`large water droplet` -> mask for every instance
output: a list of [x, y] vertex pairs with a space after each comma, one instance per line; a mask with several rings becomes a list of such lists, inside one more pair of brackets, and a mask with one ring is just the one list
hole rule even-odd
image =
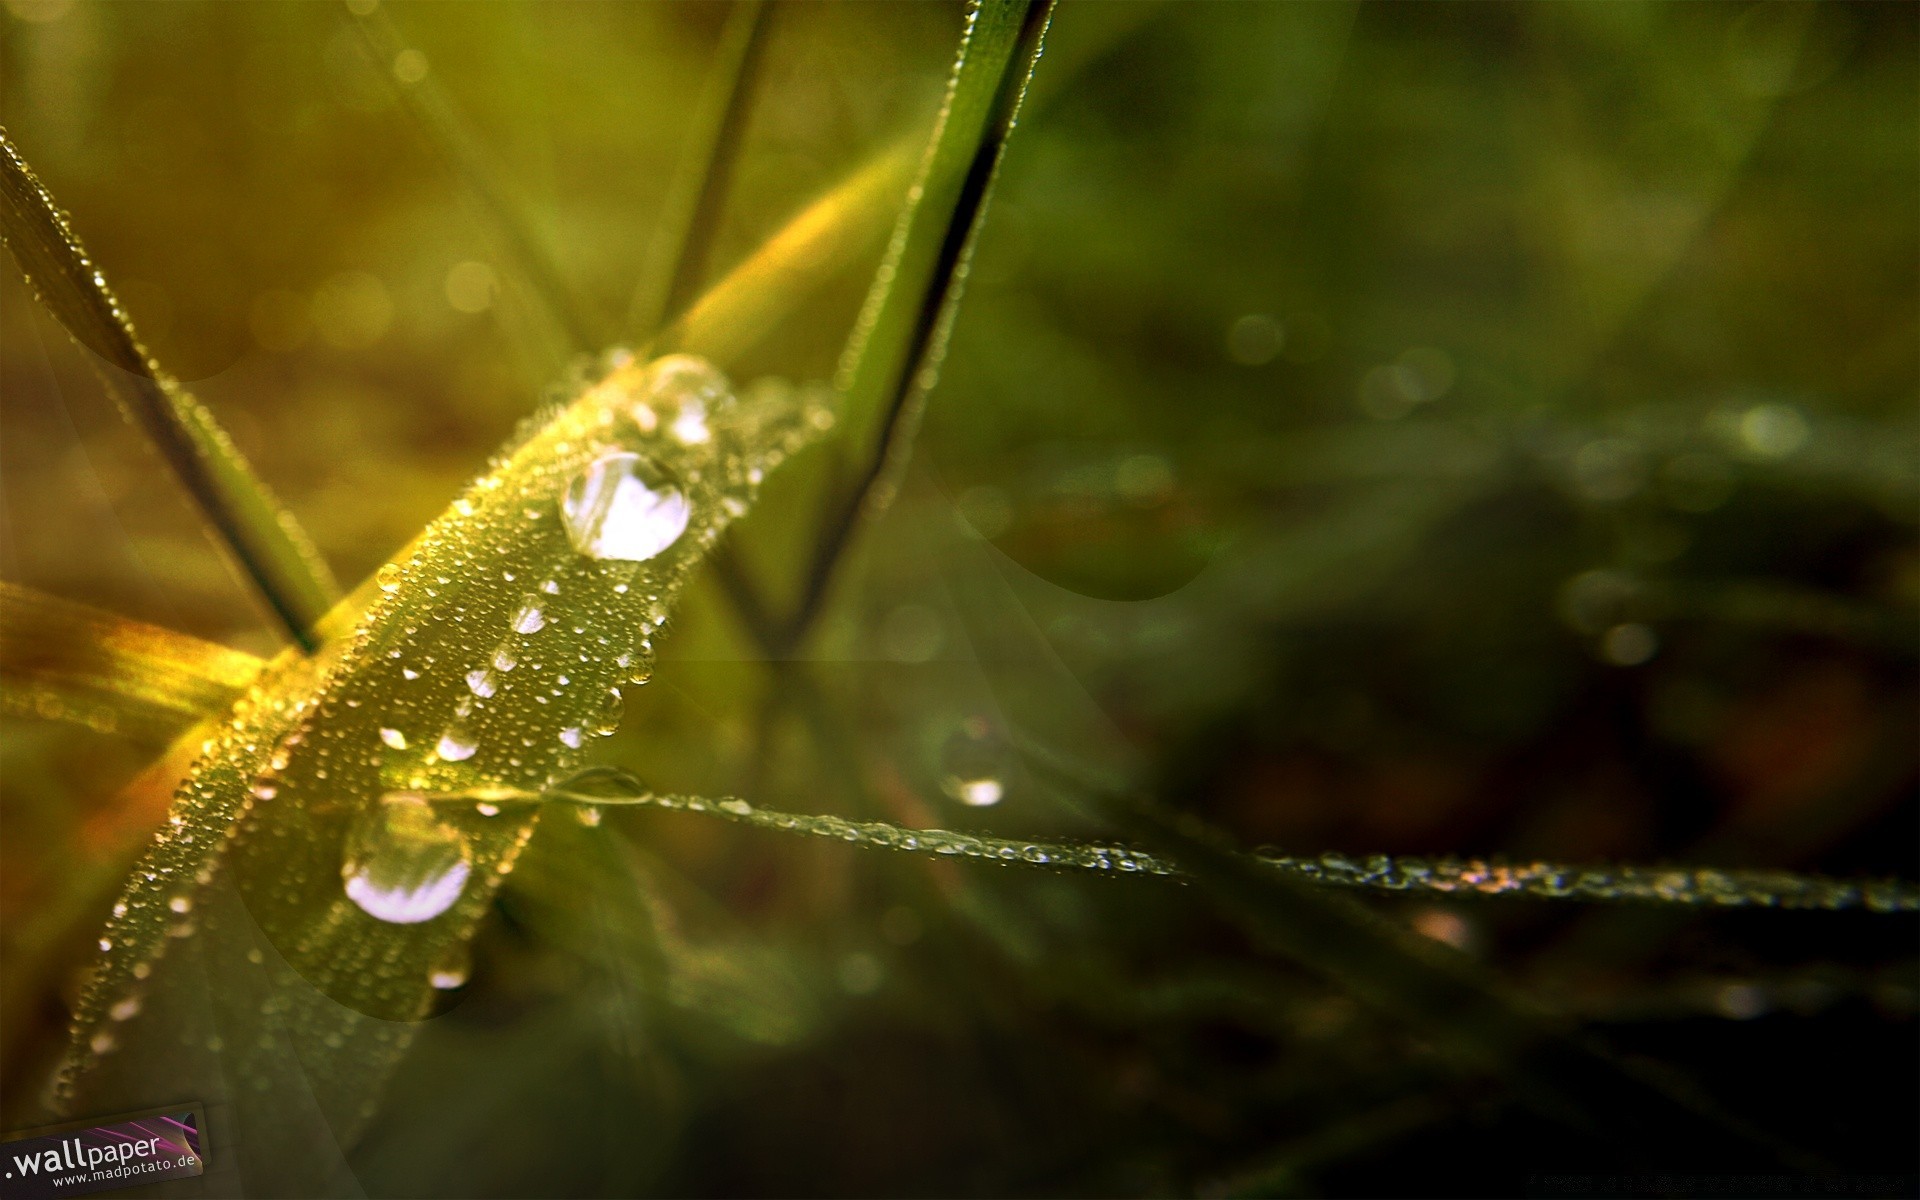
[[477, 749], [477, 743], [471, 740], [464, 730], [455, 727], [446, 730], [436, 746], [436, 753], [443, 761], [452, 762], [462, 761], [473, 756]]
[[412, 924], [432, 919], [450, 908], [461, 893], [471, 869], [471, 853], [461, 832], [439, 818], [424, 797], [414, 793], [391, 793], [358, 819], [349, 835], [342, 870], [345, 894], [368, 915], [393, 924]]
[[638, 454], [608, 451], [571, 480], [561, 504], [564, 525], [575, 550], [591, 558], [642, 562], [655, 557], [679, 540], [691, 517], [691, 504], [669, 474]]
[[403, 733], [395, 728], [384, 727], [379, 730], [380, 740], [388, 746], [397, 750], [404, 750], [407, 745], [407, 741]]

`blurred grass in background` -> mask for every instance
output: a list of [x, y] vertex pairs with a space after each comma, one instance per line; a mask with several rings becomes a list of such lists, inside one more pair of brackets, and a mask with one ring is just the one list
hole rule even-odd
[[[745, 795], [770, 806], [1014, 834], [1088, 835], [990, 736], [1011, 709], [1093, 701], [1166, 798], [1278, 848], [1748, 865], [1914, 877], [1920, 206], [1915, 9], [1896, 5], [1583, 4], [1064, 6], [1001, 173], [947, 361], [898, 501], [865, 535], [802, 665], [770, 669], [712, 587], [690, 595], [606, 754], [662, 789]], [[1534, 1119], [1292, 964], [1258, 955], [1187, 888], [893, 859], [659, 814], [611, 811], [598, 831], [550, 821], [478, 946], [473, 984], [427, 1032], [355, 1166], [370, 1194], [1514, 1192], [1528, 1173], [1605, 1168], [1618, 1149]], [[412, 52], [375, 63], [338, 6], [7, 2], [0, 72], [4, 123], [66, 206], [159, 358], [216, 411], [348, 582], [362, 578], [436, 515], [565, 368], [565, 343], [397, 94], [429, 78], [454, 101], [588, 309], [615, 323], [664, 252], [654, 240], [727, 10], [723, 4], [388, 5]], [[1912, 1170], [1916, 985], [1911, 918], [1558, 907], [1417, 897], [1378, 905], [1694, 1078], [1743, 1117], [1852, 1171]], [[0, 458], [6, 579], [262, 653], [270, 629], [73, 348], [10, 269], [0, 288]], [[816, 194], [933, 115], [962, 13], [949, 5], [776, 5], [714, 266], [736, 263]], [[158, 747], [12, 717], [4, 727], [5, 1084], [16, 1114], [64, 1035], [62, 1002], [111, 895], [82, 827]], [[796, 462], [738, 534], [743, 558], [779, 590], [803, 564], [829, 447]], [[826, 378], [879, 251], [727, 370]], [[1059, 660], [1011, 659], [979, 632], [1015, 613]], [[965, 775], [1003, 783], [997, 805], [964, 805], [945, 784]]]

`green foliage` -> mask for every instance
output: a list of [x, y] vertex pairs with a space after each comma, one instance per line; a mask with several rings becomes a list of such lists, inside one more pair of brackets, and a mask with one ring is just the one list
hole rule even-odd
[[[158, 94], [137, 47], [163, 41], [214, 70], [168, 74], [176, 112], [215, 112], [221, 85], [249, 98], [218, 148], [241, 164], [299, 162], [298, 186], [192, 153], [187, 121], [149, 119], [124, 151], [182, 163], [133, 215], [115, 142], [71, 136], [108, 111], [7, 90], [7, 119], [102, 254], [100, 272], [9, 140], [4, 229], [51, 315], [97, 354], [189, 500], [175, 531], [85, 538], [87, 503], [13, 522], [0, 605], [10, 869], [0, 1030], [13, 1124], [60, 1053], [61, 1103], [79, 1113], [148, 1106], [155, 1083], [208, 1100], [239, 1189], [323, 1193], [1398, 1191], [1440, 1170], [1489, 1195], [1576, 1162], [1641, 1160], [1706, 1169], [1891, 1170], [1912, 1135], [1885, 1068], [1911, 1040], [1915, 424], [1912, 15], [1783, 6], [1061, 6], [971, 6], [489, 9], [483, 21], [412, 5], [10, 16], [8, 63], [91, 96]], [[24, 368], [44, 319], [8, 306], [9, 439], [73, 437], [77, 477], [128, 512], [116, 434]], [[268, 223], [224, 317], [183, 298], [220, 271], [167, 266], [165, 228], [202, 228], [251, 187]], [[228, 585], [184, 548], [207, 528], [298, 643], [285, 651], [205, 599]], [[9, 457], [10, 498], [89, 495], [57, 467]], [[274, 478], [336, 564], [368, 579], [346, 600], [260, 476]], [[203, 406], [153, 361], [104, 275], [127, 299]], [[63, 979], [86, 966], [72, 1033], [48, 1027]], [[143, 593], [115, 550], [176, 573]], [[1845, 1092], [1847, 1135], [1807, 1105]], [[604, 349], [619, 310], [640, 353]], [[1862, 1078], [1836, 1082], [1842, 1026]]]

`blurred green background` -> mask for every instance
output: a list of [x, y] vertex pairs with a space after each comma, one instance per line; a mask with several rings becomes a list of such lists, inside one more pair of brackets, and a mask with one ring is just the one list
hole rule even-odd
[[[1088, 755], [1119, 754], [1166, 798], [1284, 852], [1483, 854], [1915, 876], [1920, 326], [1920, 9], [1897, 4], [1110, 5], [1064, 2], [1002, 168], [947, 361], [896, 504], [865, 531], [799, 664], [770, 668], [713, 586], [690, 593], [606, 754], [655, 785], [795, 809], [1027, 836], [1095, 833], [979, 730], [1031, 709], [1099, 713]], [[474, 981], [427, 1030], [353, 1165], [369, 1194], [1514, 1194], [1530, 1173], [1608, 1168], [1621, 1149], [1542, 1121], [1293, 963], [1260, 954], [1188, 888], [903, 859], [659, 814], [612, 811], [595, 831], [549, 821], [477, 947]], [[406, 88], [441, 88], [586, 305], [614, 328], [672, 251], [657, 236], [728, 10], [724, 4], [387, 4], [408, 54], [373, 59], [338, 5], [5, 1], [0, 120], [65, 207], [160, 360], [213, 409], [351, 586], [434, 518], [565, 369], [569, 353], [461, 178], [399, 99]], [[1637, 1052], [1672, 1064], [1749, 1121], [1855, 1172], [1914, 1169], [1917, 941], [1911, 917], [1657, 911], [1406, 897], [1375, 902], [1394, 919], [1478, 957]], [[274, 638], [188, 505], [10, 266], [0, 285], [0, 570], [8, 580], [263, 654]], [[775, 4], [714, 262], [719, 274], [879, 149], [930, 124], [963, 17], [955, 4]], [[0, 1031], [8, 1121], [29, 1109], [124, 854], [84, 832], [159, 746], [10, 716], [4, 725]], [[892, 218], [879, 215], [870, 251], [736, 363], [735, 378], [829, 376]], [[781, 593], [804, 560], [832, 444], [797, 460], [735, 536], [750, 568]], [[1003, 781], [1000, 803], [973, 808], [942, 786], [963, 767]], [[1047, 657], [1005, 653], [986, 631], [1012, 623], [1045, 639]]]

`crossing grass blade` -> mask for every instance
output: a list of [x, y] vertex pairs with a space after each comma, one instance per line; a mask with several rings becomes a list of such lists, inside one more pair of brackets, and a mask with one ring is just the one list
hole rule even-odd
[[261, 481], [213, 416], [153, 360], [109, 287], [105, 275], [88, 256], [69, 221], [8, 136], [0, 128], [0, 233], [44, 305], [80, 344], [95, 355], [99, 375], [172, 470], [295, 645], [312, 650], [316, 623], [340, 597], [334, 579], [303, 530]]

